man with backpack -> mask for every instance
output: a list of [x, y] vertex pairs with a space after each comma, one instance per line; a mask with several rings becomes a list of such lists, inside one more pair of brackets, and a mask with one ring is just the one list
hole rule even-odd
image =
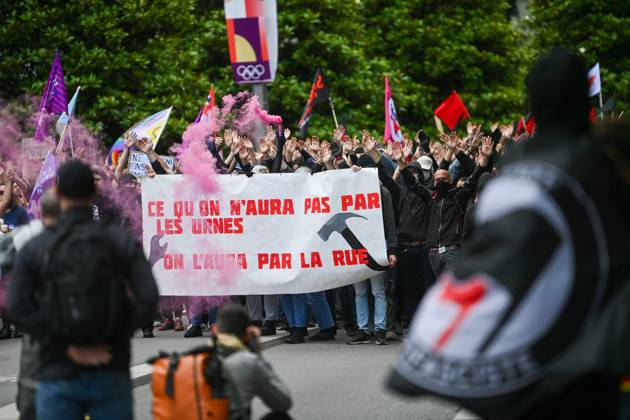
[[279, 420], [290, 419], [287, 413], [292, 406], [292, 402], [288, 387], [276, 374], [270, 365], [260, 355], [260, 350], [258, 339], [259, 332], [256, 327], [249, 327], [249, 317], [247, 312], [241, 305], [229, 304], [223, 307], [218, 314], [217, 323], [212, 326], [212, 331], [218, 338], [218, 343], [223, 349], [225, 356], [224, 363], [224, 378], [233, 384], [237, 395], [231, 395], [230, 402], [230, 419], [246, 420], [251, 414], [251, 404], [254, 397], [258, 396], [271, 411], [263, 418], [266, 420]]
[[40, 345], [37, 399], [37, 418], [42, 419], [82, 419], [88, 414], [92, 420], [107, 419], [132, 419], [131, 381], [129, 374], [130, 350], [130, 336], [134, 330], [150, 320], [158, 298], [157, 287], [140, 244], [115, 227], [100, 224], [92, 220], [91, 203], [95, 193], [94, 175], [88, 166], [74, 159], [61, 166], [57, 174], [56, 189], [62, 214], [56, 226], [46, 230], [25, 245], [18, 254], [9, 291], [7, 305], [10, 317], [26, 332], [36, 339]]

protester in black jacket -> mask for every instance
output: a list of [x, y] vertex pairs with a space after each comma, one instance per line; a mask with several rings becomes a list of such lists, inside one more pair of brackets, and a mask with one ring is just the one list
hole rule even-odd
[[[431, 191], [422, 185], [410, 172], [405, 161], [401, 159], [399, 163], [404, 181], [418, 197], [430, 207], [429, 222], [427, 232], [426, 243], [432, 268], [436, 277], [444, 270], [450, 268], [453, 258], [459, 254], [464, 218], [467, 202], [473, 195], [476, 188], [476, 183], [480, 175], [484, 172], [488, 162], [488, 158], [492, 155], [492, 142], [490, 138], [485, 138], [482, 143], [481, 152], [483, 159], [460, 189], [454, 188], [447, 170], [442, 165], [434, 175], [433, 179], [435, 191]], [[448, 145], [451, 149], [451, 154], [456, 146], [456, 141]], [[442, 163], [449, 162], [446, 158]]]
[[[398, 274], [396, 284], [396, 296], [397, 306], [396, 321], [405, 325], [409, 323], [420, 301], [424, 292], [435, 280], [429, 261], [425, 245], [429, 217], [430, 203], [422, 198], [407, 186], [403, 187], [393, 179], [383, 164], [380, 152], [375, 148], [376, 142], [373, 138], [364, 133], [363, 141], [364, 149], [377, 165], [380, 181], [390, 192], [397, 211], [399, 252], [398, 253]], [[406, 171], [415, 180], [420, 181], [422, 176], [421, 167], [417, 162], [413, 162]]]
[[[43, 232], [31, 241], [19, 252], [9, 292], [7, 306], [12, 319], [39, 342], [41, 366], [38, 373], [37, 411], [45, 414], [51, 418], [81, 418], [88, 413], [93, 419], [102, 418], [132, 419], [131, 386], [129, 374], [130, 350], [130, 334], [137, 328], [149, 321], [158, 299], [158, 291], [141, 246], [124, 232], [113, 226], [98, 228], [98, 224], [92, 220], [91, 201], [95, 192], [94, 177], [89, 167], [78, 161], [70, 161], [60, 168], [57, 175], [57, 188], [62, 214], [56, 226]], [[85, 332], [64, 334], [74, 338], [60, 339], [59, 331], [68, 325], [53, 324], [56, 316], [66, 309], [72, 314], [70, 319], [76, 318], [75, 309], [86, 310], [85, 306], [74, 307], [71, 300], [68, 307], [55, 308], [54, 314], [49, 313], [51, 301], [55, 303], [59, 293], [48, 294], [50, 290], [61, 290], [69, 281], [67, 264], [80, 264], [89, 257], [102, 262], [108, 260], [123, 282], [126, 292], [117, 295], [123, 303], [110, 313], [125, 313], [126, 319], [103, 341], [96, 341], [102, 331], [92, 331], [95, 340], [88, 341]], [[89, 229], [100, 232], [102, 255], [60, 255], [61, 243], [69, 244], [78, 239], [78, 234], [83, 234]], [[87, 284], [90, 276], [98, 278], [100, 273], [80, 272], [81, 276]], [[94, 306], [102, 307], [101, 297], [94, 296]], [[83, 281], [69, 283], [72, 287], [81, 288]]]

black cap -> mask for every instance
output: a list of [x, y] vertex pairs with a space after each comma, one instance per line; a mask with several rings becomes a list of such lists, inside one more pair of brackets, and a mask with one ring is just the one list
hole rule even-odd
[[363, 154], [358, 159], [356, 163], [356, 165], [361, 166], [359, 167], [364, 167], [368, 168], [377, 166], [374, 162], [372, 158], [370, 156]]
[[86, 199], [96, 192], [95, 182], [93, 173], [89, 166], [78, 160], [70, 160], [62, 165], [57, 172], [57, 191], [64, 197], [76, 199]]

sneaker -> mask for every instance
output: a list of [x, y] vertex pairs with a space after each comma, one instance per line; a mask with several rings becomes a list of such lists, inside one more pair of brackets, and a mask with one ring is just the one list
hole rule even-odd
[[379, 345], [387, 345], [386, 332], [381, 330], [382, 331], [376, 331], [376, 344]]
[[335, 341], [336, 331], [335, 327], [331, 327], [331, 328], [321, 330], [317, 333], [311, 336], [309, 336], [309, 340], [312, 341]]
[[143, 336], [143, 338], [154, 338], [153, 327], [149, 327], [151, 328], [142, 328]]
[[348, 337], [354, 337], [357, 333], [357, 327], [353, 325], [350, 325], [345, 327], [345, 330]]
[[169, 319], [167, 319], [159, 326], [158, 330], [161, 331], [171, 330], [174, 329], [174, 321]]
[[396, 335], [401, 336], [404, 334], [404, 327], [402, 323], [398, 322], [396, 322], [394, 326], [394, 331]]
[[389, 341], [399, 341], [399, 337], [395, 332], [390, 330], [391, 331], [387, 331], [386, 336], [386, 340]]
[[174, 331], [178, 332], [183, 331], [184, 331], [184, 328], [182, 320], [180, 318], [176, 318], [174, 322]]
[[371, 343], [371, 340], [369, 336], [366, 332], [367, 331], [359, 330], [356, 335], [348, 341], [347, 342], [348, 345], [369, 344]]
[[200, 325], [190, 325], [188, 329], [186, 331], [184, 335], [185, 338], [200, 337], [202, 336], [202, 329]]
[[264, 336], [271, 336], [276, 335], [276, 321], [266, 321], [262, 329], [261, 330], [261, 335]]

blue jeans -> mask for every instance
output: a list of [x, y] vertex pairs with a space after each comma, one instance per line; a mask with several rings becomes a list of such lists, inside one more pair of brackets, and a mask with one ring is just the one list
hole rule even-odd
[[306, 299], [308, 304], [314, 315], [320, 330], [325, 329], [331, 328], [335, 325], [329, 305], [324, 292], [323, 291], [319, 292], [310, 293], [306, 294]]
[[306, 295], [302, 294], [294, 294], [292, 295], [282, 295], [280, 299], [281, 300], [282, 308], [286, 316], [289, 327], [307, 327]]
[[126, 372], [100, 371], [80, 374], [79, 376], [67, 379], [40, 382], [37, 388], [36, 399], [38, 420], [83, 420], [88, 414], [91, 420], [131, 420], [133, 416], [132, 401], [132, 389], [130, 375]]
[[[369, 279], [374, 297], [374, 325], [376, 331], [386, 331], [386, 326], [387, 304], [385, 292], [385, 283], [387, 276], [387, 272], [383, 272]], [[367, 293], [368, 289], [367, 280], [354, 284], [356, 296], [355, 300], [356, 304], [357, 320], [358, 328], [363, 331], [368, 331], [369, 312], [368, 299]]]

